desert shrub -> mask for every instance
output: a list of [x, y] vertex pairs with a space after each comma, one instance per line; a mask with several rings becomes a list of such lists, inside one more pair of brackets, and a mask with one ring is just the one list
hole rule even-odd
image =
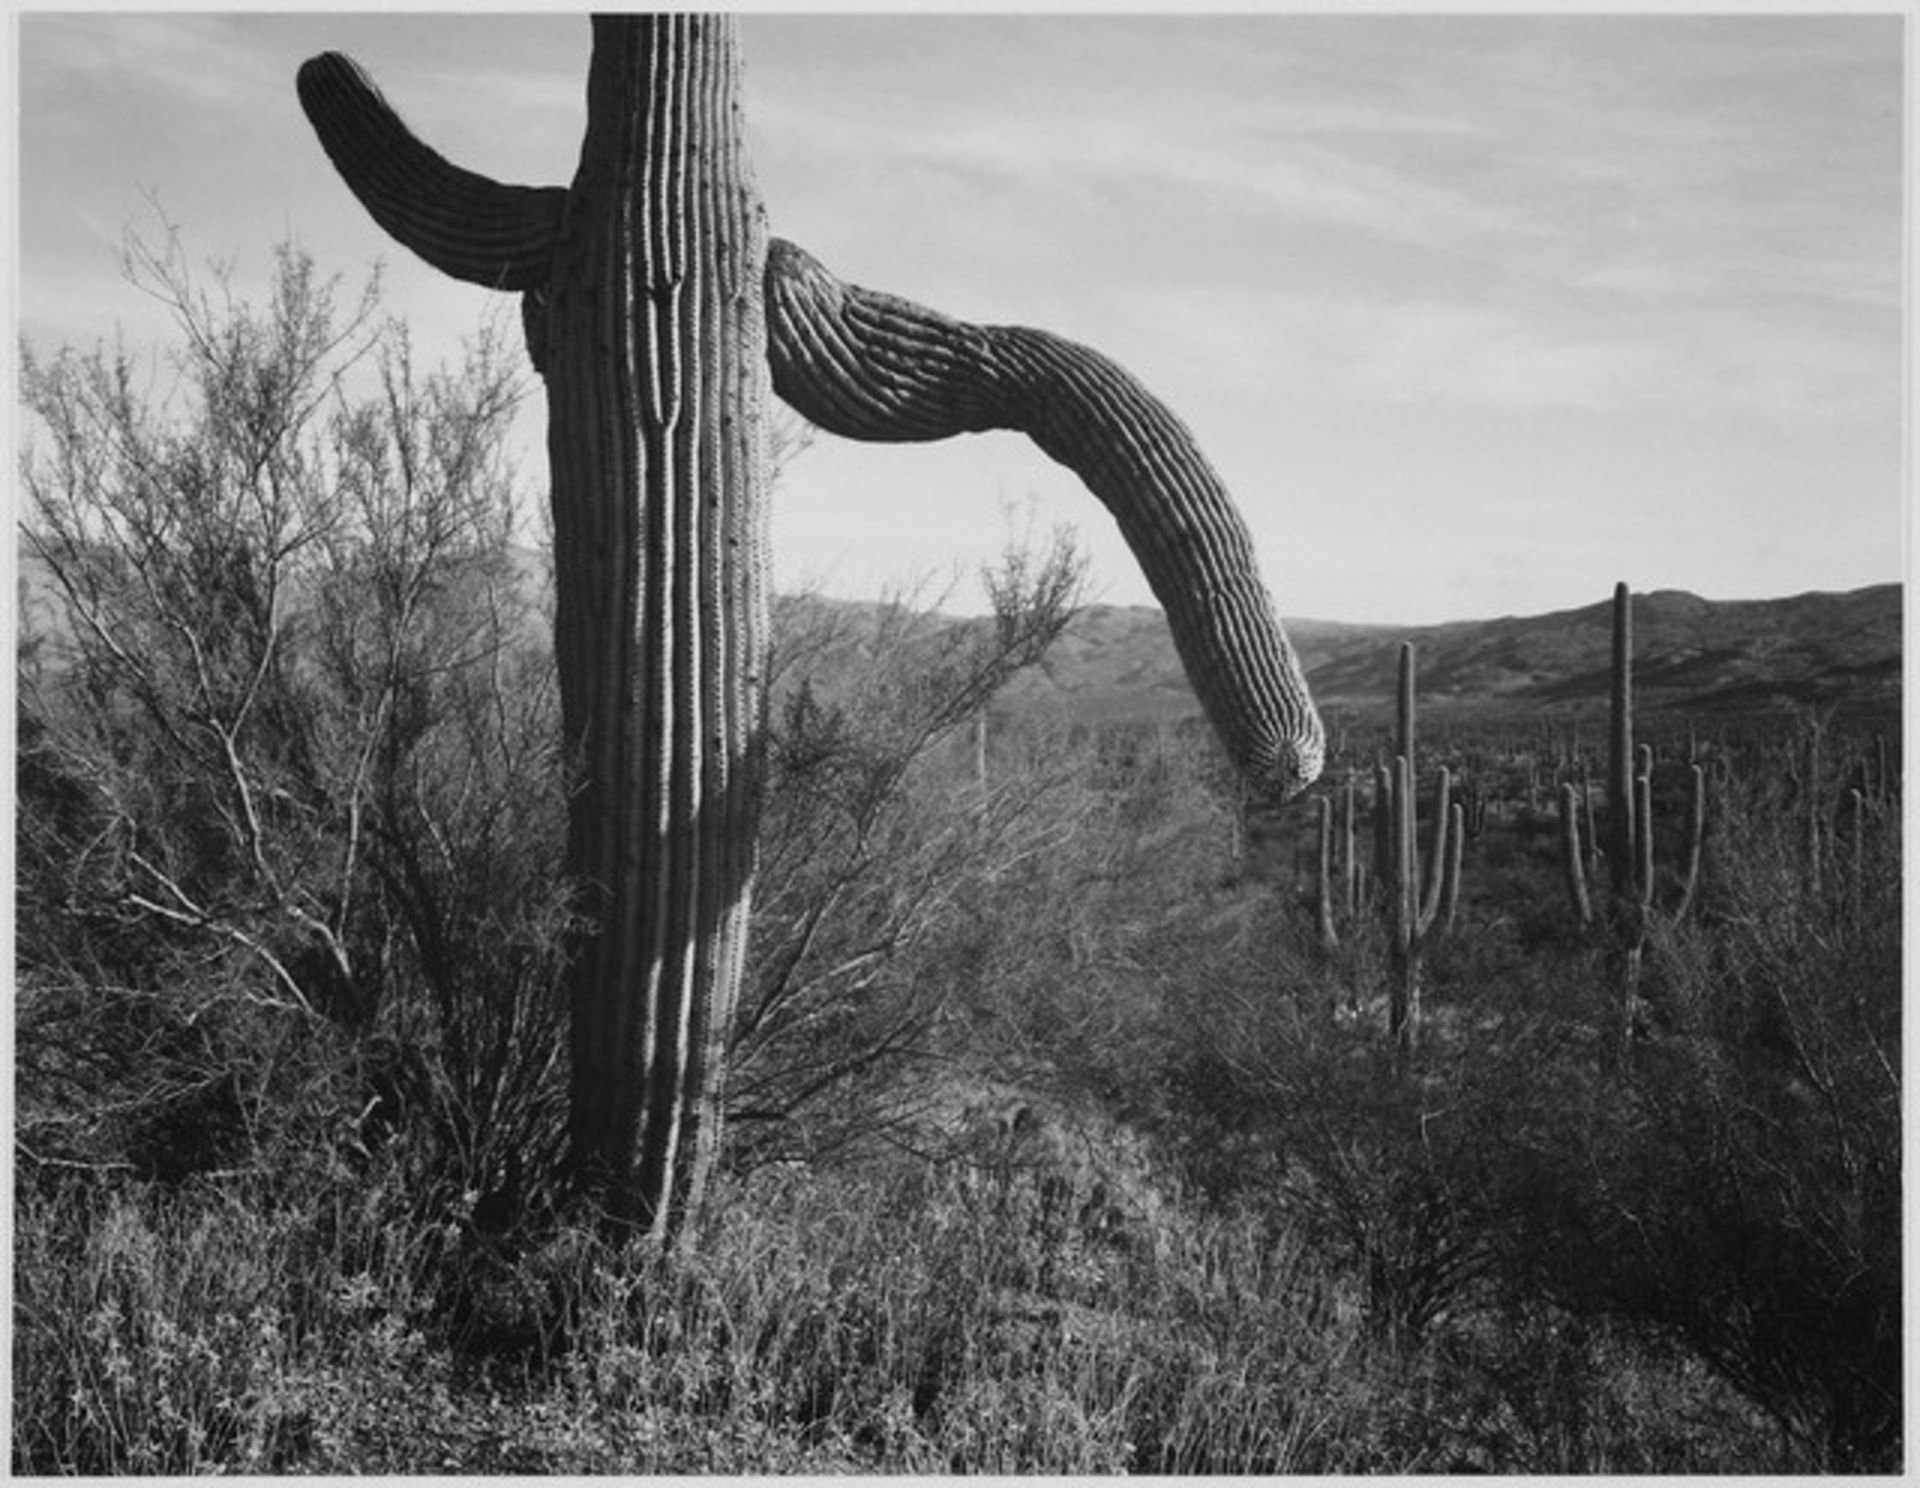
[[984, 779], [954, 757], [963, 730], [989, 727], [989, 706], [1008, 680], [1038, 662], [1072, 616], [1083, 564], [1068, 537], [1058, 535], [1043, 553], [1015, 545], [987, 579], [993, 614], [961, 624], [899, 599], [861, 608], [792, 595], [776, 605], [773, 701], [767, 736], [768, 781], [747, 979], [730, 1034], [729, 1161], [738, 1168], [803, 1156], [817, 1160], [872, 1142], [914, 1116], [911, 1070], [944, 1053], [944, 1026], [956, 1019], [986, 934], [987, 902], [1026, 859], [1058, 847], [1072, 825], [1058, 769], [1020, 770]]
[[1403, 1064], [1384, 1043], [1385, 943], [1368, 911], [1330, 957], [1305, 912], [1305, 811], [1263, 843], [1198, 725], [1087, 727], [998, 704], [1005, 681], [1040, 658], [1071, 612], [1079, 565], [1069, 547], [1009, 558], [985, 621], [783, 602], [767, 743], [771, 782], [750, 975], [734, 1034], [728, 1173], [676, 1248], [622, 1250], [555, 1210], [564, 1128], [564, 779], [538, 568], [518, 551], [502, 435], [517, 386], [490, 337], [453, 373], [418, 374], [402, 335], [284, 253], [265, 307], [198, 293], [173, 246], [131, 264], [178, 312], [177, 393], [155, 402], [126, 354], [29, 356], [19, 708], [13, 1465], [20, 1471], [1662, 1471], [1887, 1468], [1899, 1463], [1899, 819], [1884, 779], [1852, 805], [1857, 761], [1803, 738], [1716, 771], [1707, 878], [1694, 914], [1650, 944], [1638, 1041], [1617, 1070], [1599, 1058], [1618, 988], [1605, 946], [1581, 941], [1565, 913], [1553, 813], [1513, 803], [1547, 747], [1487, 756], [1509, 797], [1472, 847], [1459, 929], [1430, 948], [1422, 1048]]
[[[1145, 1037], [1113, 1037], [1162, 1102], [1142, 1116], [1201, 1194], [1285, 1216], [1352, 1285], [1364, 1318], [1389, 1355], [1415, 1361], [1509, 1332], [1565, 1340], [1566, 1366], [1601, 1375], [1624, 1402], [1637, 1369], [1683, 1376], [1715, 1426], [1663, 1418], [1663, 1444], [1639, 1454], [1625, 1441], [1626, 1418], [1569, 1417], [1549, 1429], [1553, 1406], [1477, 1343], [1449, 1366], [1449, 1389], [1478, 1378], [1461, 1408], [1487, 1413], [1476, 1428], [1565, 1464], [1583, 1451], [1652, 1464], [1707, 1450], [1715, 1432], [1749, 1432], [1764, 1411], [1784, 1442], [1747, 1461], [1881, 1468], [1898, 1459], [1899, 1329], [1899, 835], [1888, 814], [1823, 808], [1824, 837], [1811, 838], [1803, 772], [1724, 770], [1714, 792], [1706, 886], [1692, 918], [1657, 920], [1643, 987], [1647, 1007], [1625, 1071], [1607, 1072], [1602, 1034], [1618, 1000], [1617, 969], [1603, 947], [1572, 935], [1547, 840], [1488, 853], [1497, 876], [1431, 957], [1423, 1048], [1402, 1077], [1364, 994], [1382, 975], [1357, 933], [1331, 959], [1313, 948], [1306, 906], [1279, 895], [1280, 929], [1262, 936], [1217, 893], [1160, 882], [1164, 948]], [[1810, 841], [1824, 841], [1822, 874], [1809, 873]], [[1490, 1436], [1462, 1460], [1484, 1460]]]
[[103, 1164], [174, 1182], [198, 1172], [271, 1169], [282, 1155], [318, 1141], [366, 1150], [399, 1131], [420, 1145], [413, 1194], [430, 1207], [474, 1191], [522, 1200], [559, 1156], [559, 969], [567, 906], [558, 872], [563, 798], [551, 664], [540, 653], [535, 579], [512, 544], [517, 500], [504, 442], [521, 386], [497, 326], [484, 331], [453, 370], [417, 370], [404, 328], [378, 317], [376, 283], [349, 299], [291, 247], [279, 250], [265, 300], [256, 303], [193, 271], [171, 233], [160, 248], [130, 238], [126, 272], [173, 311], [177, 340], [155, 369], [122, 348], [23, 354], [23, 643], [19, 656], [21, 922], [20, 1124], [30, 1162]]
[[1899, 1461], [1901, 1380], [1899, 1030], [1901, 973], [1897, 823], [1883, 819], [1859, 864], [1865, 882], [1821, 882], [1809, 874], [1800, 814], [1784, 809], [1777, 775], [1726, 773], [1717, 794], [1710, 876], [1699, 920], [1661, 928], [1649, 964], [1650, 1025], [1621, 1080], [1532, 1092], [1515, 1104], [1501, 1210], [1518, 1247], [1512, 1265], [1546, 1296], [1581, 1314], [1621, 1317], [1676, 1342], [1772, 1416], [1801, 1465], [1825, 1469], [1883, 1469]]

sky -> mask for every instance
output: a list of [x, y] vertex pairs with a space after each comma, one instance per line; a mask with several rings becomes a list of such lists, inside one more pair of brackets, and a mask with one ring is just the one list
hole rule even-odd
[[[1851, 588], [1905, 576], [1904, 23], [1899, 14], [1318, 14], [1257, 12], [1194, 14], [746, 14], [741, 21], [750, 152], [771, 227], [846, 279], [970, 321], [1036, 326], [1091, 345], [1122, 363], [1188, 424], [1244, 514], [1282, 616], [1399, 625], [1537, 613], [1603, 601], [1617, 581], [1732, 600]], [[506, 301], [436, 274], [382, 234], [333, 174], [294, 98], [294, 70], [320, 49], [353, 55], [419, 136], [457, 163], [501, 180], [564, 186], [578, 157], [590, 34], [582, 15], [23, 11], [13, 18], [18, 75], [15, 321], [37, 350], [162, 336], [158, 307], [120, 278], [118, 250], [129, 227], [154, 235], [158, 200], [195, 260], [230, 260], [240, 288], [265, 285], [274, 245], [290, 239], [350, 281], [382, 262], [387, 305], [412, 325], [417, 352], [443, 357]], [[854, 598], [912, 589], [961, 612], [982, 607], [973, 575], [1010, 541], [1070, 524], [1088, 558], [1091, 601], [1154, 602], [1112, 521], [1074, 477], [1012, 433], [912, 446], [861, 445], [821, 435], [783, 470], [772, 513], [776, 584]], [[538, 384], [522, 418], [527, 479], [545, 492]]]

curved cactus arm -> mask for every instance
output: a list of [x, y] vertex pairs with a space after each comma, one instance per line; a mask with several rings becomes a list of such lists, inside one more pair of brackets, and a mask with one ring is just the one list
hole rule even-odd
[[384, 230], [433, 266], [455, 278], [506, 292], [545, 287], [567, 197], [564, 188], [505, 185], [454, 165], [415, 137], [360, 66], [340, 53], [326, 52], [307, 60], [297, 74], [298, 97], [331, 162], [357, 198]]
[[1165, 612], [1181, 659], [1210, 719], [1237, 766], [1268, 801], [1285, 800], [1318, 777], [1325, 739], [1300, 666], [1256, 571], [1250, 536], [1222, 483], [1181, 422], [1126, 371], [1096, 351], [1039, 330], [962, 323], [902, 299], [843, 283], [797, 246], [775, 239], [768, 245], [766, 307], [774, 389], [793, 408], [830, 433], [867, 441], [927, 441], [994, 428], [1024, 432], [1049, 456], [1074, 471], [1113, 514]]

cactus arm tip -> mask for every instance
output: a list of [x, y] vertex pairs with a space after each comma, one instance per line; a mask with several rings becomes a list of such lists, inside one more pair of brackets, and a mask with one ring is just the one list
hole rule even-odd
[[924, 441], [997, 428], [1026, 433], [1045, 454], [1074, 471], [1114, 517], [1164, 610], [1184, 667], [1227, 753], [1264, 803], [1276, 805], [1302, 792], [1321, 772], [1326, 742], [1301, 667], [1255, 568], [1250, 534], [1220, 481], [1178, 419], [1121, 367], [1092, 349], [1031, 328], [969, 325], [899, 298], [843, 283], [795, 244], [770, 241], [765, 273], [768, 343], [775, 392], [813, 423], [840, 436], [871, 441]]
[[328, 51], [310, 57], [295, 75], [298, 98], [327, 155], [353, 194], [386, 232], [430, 264], [457, 279], [504, 291], [525, 291], [545, 285], [567, 195], [563, 188], [506, 185], [454, 165], [414, 136], [363, 69], [345, 54]]

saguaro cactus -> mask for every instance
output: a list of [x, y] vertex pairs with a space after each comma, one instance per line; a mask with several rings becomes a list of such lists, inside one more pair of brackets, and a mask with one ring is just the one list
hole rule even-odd
[[[1390, 1033], [1404, 1056], [1417, 1044], [1420, 1015], [1420, 982], [1424, 953], [1436, 926], [1450, 931], [1457, 915], [1465, 831], [1465, 807], [1453, 798], [1451, 771], [1443, 766], [1436, 773], [1435, 816], [1424, 875], [1418, 851], [1415, 647], [1408, 641], [1400, 648], [1394, 758], [1376, 762], [1374, 773], [1373, 872], [1384, 920], [1391, 977], [1388, 1006]], [[1337, 870], [1349, 921], [1354, 922], [1359, 880], [1355, 833], [1355, 784], [1351, 775], [1344, 786], [1340, 828], [1336, 834], [1332, 801], [1323, 797], [1317, 807], [1318, 850], [1314, 908], [1318, 943], [1325, 954], [1337, 953], [1341, 943], [1335, 913]], [[1342, 855], [1336, 869], [1336, 845]]]
[[1608, 834], [1606, 852], [1612, 889], [1617, 901], [1624, 902], [1633, 895], [1636, 855], [1633, 768], [1632, 620], [1631, 597], [1626, 583], [1616, 584], [1612, 614], [1610, 693], [1610, 721], [1608, 749]]
[[895, 298], [841, 284], [797, 247], [766, 238], [741, 146], [736, 28], [725, 16], [595, 16], [586, 137], [570, 187], [506, 186], [453, 165], [416, 139], [352, 61], [327, 53], [302, 66], [299, 97], [328, 155], [361, 204], [401, 243], [454, 277], [522, 295], [529, 354], [548, 387], [556, 565], [556, 638], [565, 730], [581, 776], [570, 815], [569, 870], [582, 886], [589, 922], [573, 964], [572, 1160], [618, 1222], [660, 1231], [698, 1195], [717, 1140], [723, 1040], [741, 972], [760, 774], [756, 740], [767, 639], [763, 531], [767, 385], [826, 430], [859, 439], [930, 440], [969, 430], [1018, 429], [1077, 472], [1114, 514], [1167, 612], [1186, 669], [1227, 749], [1264, 799], [1286, 799], [1318, 774], [1324, 742], [1298, 663], [1256, 574], [1246, 527], [1183, 426], [1130, 376], [1099, 354], [1036, 330], [965, 325]]
[[717, 1138], [719, 1051], [739, 979], [753, 862], [761, 683], [767, 623], [764, 565], [765, 408], [770, 394], [760, 296], [766, 242], [761, 208], [747, 176], [737, 100], [737, 53], [731, 21], [714, 16], [596, 19], [588, 85], [588, 120], [577, 171], [567, 190], [504, 187], [451, 166], [410, 136], [351, 61], [326, 54], [301, 69], [299, 95], [337, 168], [382, 227], [433, 264], [460, 279], [525, 292], [528, 348], [547, 385], [556, 582], [555, 636], [566, 737], [580, 764], [570, 807], [569, 864], [594, 931], [576, 948], [572, 976], [571, 1142], [575, 1164], [619, 1223], [664, 1226], [676, 1198], [696, 1200]]
[[[1704, 768], [1696, 762], [1688, 766], [1689, 790], [1678, 894], [1669, 907], [1656, 902], [1652, 781], [1654, 756], [1650, 745], [1634, 745], [1631, 597], [1627, 584], [1619, 583], [1613, 596], [1606, 854], [1611, 901], [1606, 920], [1620, 954], [1620, 1048], [1624, 1050], [1635, 1017], [1640, 975], [1653, 915], [1663, 912], [1675, 922], [1687, 915], [1698, 886], [1705, 830], [1706, 792]], [[1562, 864], [1575, 918], [1584, 929], [1597, 919], [1586, 881], [1580, 823], [1583, 805], [1588, 819], [1587, 838], [1593, 839], [1590, 799], [1568, 782], [1561, 793]]]
[[1388, 790], [1375, 807], [1386, 819], [1386, 894], [1390, 917], [1393, 976], [1389, 1005], [1390, 1032], [1404, 1055], [1417, 1043], [1420, 1018], [1420, 979], [1427, 939], [1443, 907], [1446, 913], [1443, 925], [1451, 924], [1456, 912], [1464, 825], [1460, 805], [1451, 801], [1451, 773], [1444, 765], [1437, 771], [1435, 808], [1429, 859], [1423, 882], [1417, 841], [1415, 648], [1412, 642], [1403, 642], [1399, 658], [1397, 713], [1397, 753], [1386, 775]]

